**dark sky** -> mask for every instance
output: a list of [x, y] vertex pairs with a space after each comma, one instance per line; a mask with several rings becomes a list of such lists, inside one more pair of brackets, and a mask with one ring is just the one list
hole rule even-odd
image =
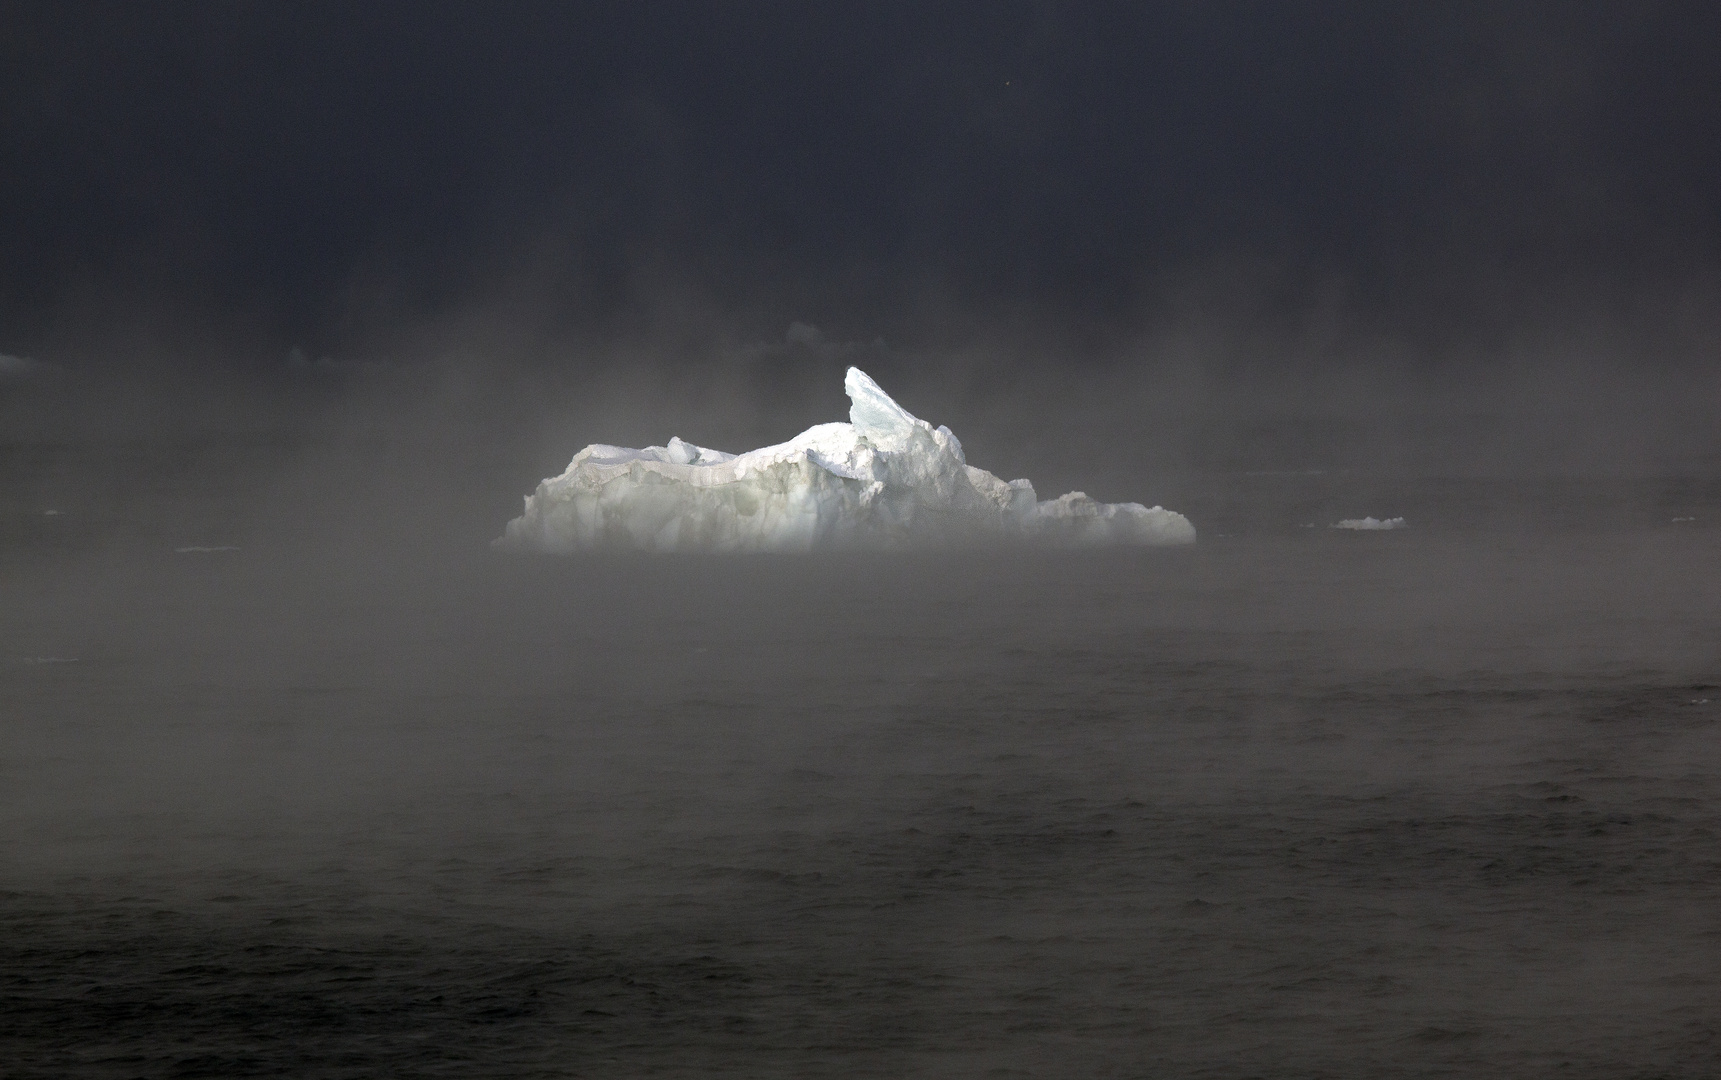
[[1202, 290], [1246, 297], [1253, 310], [1305, 310], [1340, 297], [1345, 316], [1432, 342], [1577, 311], [1634, 325], [1672, 318], [1707, 324], [1721, 269], [1721, 10], [1713, 3], [1034, 3], [13, 3], [0, 12], [0, 353], [27, 350], [55, 325], [119, 296], [248, 320], [266, 337], [333, 351], [392, 316], [433, 313], [505, 280], [529, 279], [568, 324], [610, 330], [653, 318], [668, 291], [776, 328], [797, 317], [863, 339], [916, 332], [909, 311], [1017, 312], [1056, 326], [1151, 324]]

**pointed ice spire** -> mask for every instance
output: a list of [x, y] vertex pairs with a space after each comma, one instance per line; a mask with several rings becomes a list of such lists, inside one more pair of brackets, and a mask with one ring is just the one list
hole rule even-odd
[[850, 366], [845, 375], [845, 391], [851, 400], [850, 423], [864, 432], [878, 432], [900, 437], [908, 436], [919, 421], [895, 402], [865, 373], [858, 368]]

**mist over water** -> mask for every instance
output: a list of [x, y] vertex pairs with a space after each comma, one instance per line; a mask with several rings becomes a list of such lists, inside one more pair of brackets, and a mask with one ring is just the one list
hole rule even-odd
[[[480, 508], [488, 475], [451, 483], [444, 533], [421, 532], [407, 500], [319, 510], [322, 530], [268, 532], [278, 510], [245, 519], [251, 487], [208, 480], [245, 452], [226, 445], [156, 471], [155, 521], [46, 517], [11, 498], [4, 572], [0, 987], [9, 1075], [1212, 1075], [1703, 1075], [1715, 1062], [1721, 710], [1714, 479], [1425, 479], [1299, 469], [1179, 477], [1203, 539], [1188, 550], [581, 559], [500, 556], [483, 545], [512, 502]], [[1408, 519], [1404, 530], [1352, 533], [1327, 526], [1368, 511]], [[105, 455], [59, 462], [62, 477], [114, 468]]]

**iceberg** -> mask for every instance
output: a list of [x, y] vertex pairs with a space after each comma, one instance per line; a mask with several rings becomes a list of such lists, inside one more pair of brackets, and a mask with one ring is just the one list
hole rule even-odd
[[1195, 529], [1181, 513], [1135, 503], [1102, 503], [1079, 491], [1041, 502], [1028, 479], [1006, 480], [967, 464], [960, 442], [947, 426], [934, 427], [903, 409], [859, 368], [849, 367], [844, 382], [851, 404], [848, 423], [818, 424], [786, 442], [737, 455], [697, 446], [673, 436], [666, 445], [634, 449], [594, 443], [580, 451], [561, 475], [545, 479], [493, 546], [502, 549], [568, 553], [599, 550], [754, 552], [801, 552], [830, 549], [892, 549], [1015, 541], [1062, 546], [1175, 545], [1195, 542]]
[[1382, 520], [1369, 516], [1359, 519], [1346, 519], [1334, 524], [1331, 528], [1356, 531], [1378, 531], [1402, 529], [1407, 527], [1406, 521], [1402, 516]]

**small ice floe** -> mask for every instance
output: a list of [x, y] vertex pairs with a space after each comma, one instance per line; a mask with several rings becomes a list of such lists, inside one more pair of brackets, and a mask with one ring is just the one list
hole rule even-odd
[[55, 657], [50, 656], [46, 657], [19, 657], [18, 662], [29, 665], [40, 665], [74, 663], [79, 662], [77, 658]]
[[1670, 519], [1674, 523], [1692, 523], [1696, 521], [1695, 516], [1677, 516]]
[[175, 548], [175, 553], [211, 553], [235, 551], [240, 550], [238, 546], [224, 545], [217, 546], [187, 546]]
[[1383, 520], [1369, 516], [1359, 519], [1346, 519], [1334, 524], [1332, 528], [1349, 530], [1366, 531], [1396, 530], [1406, 528], [1407, 524], [1405, 518], [1401, 517], [1388, 518]]

